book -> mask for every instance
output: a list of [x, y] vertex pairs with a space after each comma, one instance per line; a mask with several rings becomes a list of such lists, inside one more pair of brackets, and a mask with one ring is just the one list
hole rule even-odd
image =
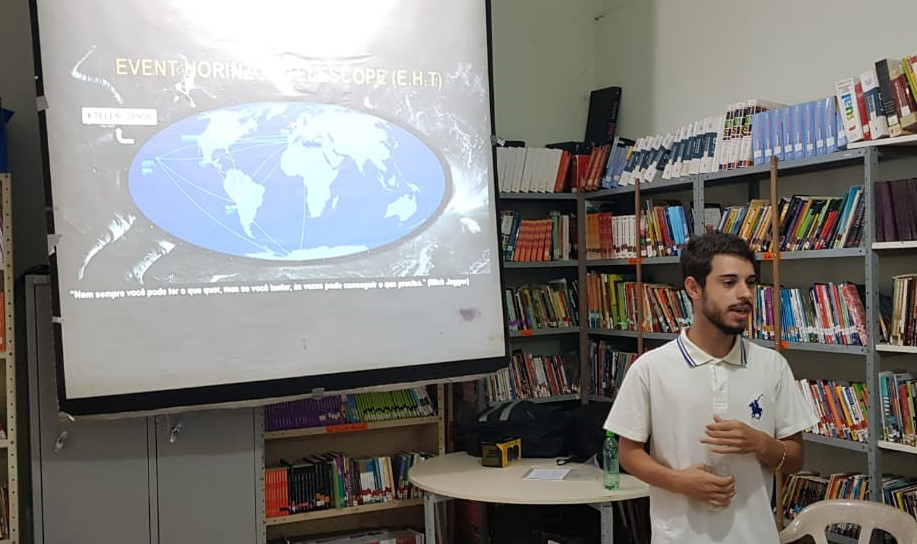
[[590, 341], [590, 370], [591, 374], [590, 385], [590, 394], [602, 397], [612, 402], [616, 397], [627, 371], [636, 359], [637, 353], [619, 351], [612, 343], [603, 341]]
[[617, 122], [623, 88], [617, 86], [613, 86], [591, 91], [588, 108], [585, 141], [597, 145], [611, 144], [616, 136]]
[[861, 123], [861, 115], [858, 102], [856, 96], [856, 83], [854, 78], [847, 78], [836, 82], [835, 86], [838, 103], [844, 126], [846, 132], [847, 142], [852, 143], [862, 141], [865, 137]]

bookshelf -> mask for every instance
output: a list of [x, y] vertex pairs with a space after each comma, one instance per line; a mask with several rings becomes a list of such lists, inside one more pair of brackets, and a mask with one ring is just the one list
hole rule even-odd
[[[581, 338], [582, 332], [580, 326], [547, 328], [527, 328], [509, 331], [511, 351], [519, 350], [538, 356], [563, 355], [575, 349], [580, 354], [579, 361], [571, 365], [565, 365], [567, 376], [574, 381], [579, 392], [529, 398], [525, 400], [542, 403], [547, 402], [580, 401], [583, 383]], [[582, 232], [579, 210], [585, 205], [583, 195], [571, 193], [500, 193], [498, 210], [516, 212], [521, 220], [545, 219], [553, 212], [565, 215], [575, 214], [576, 218], [570, 217], [569, 232]], [[504, 271], [505, 288], [516, 288], [526, 285], [538, 285], [562, 279], [571, 287], [574, 281], [581, 285], [585, 274], [582, 260], [571, 249], [570, 258], [555, 260], [524, 261], [505, 260], [501, 251], [501, 260]], [[476, 381], [476, 404], [478, 409], [500, 402], [488, 396], [487, 378]], [[578, 309], [577, 317], [578, 323], [583, 323], [582, 300], [581, 293], [576, 302]]]
[[[575, 199], [577, 217], [585, 217], [586, 210], [604, 203], [627, 205], [632, 201], [635, 223], [639, 228], [642, 198], [648, 195], [683, 194], [689, 192], [694, 210], [703, 210], [706, 201], [715, 201], [715, 195], [732, 193], [734, 199], [757, 199], [761, 193], [769, 193], [773, 209], [777, 209], [779, 193], [822, 194], [823, 188], [808, 184], [809, 179], [827, 180], [829, 184], [850, 180], [845, 185], [863, 185], [865, 202], [864, 231], [860, 247], [757, 253], [760, 274], [776, 287], [806, 287], [839, 270], [853, 270], [866, 287], [865, 306], [869, 338], [866, 346], [777, 341], [752, 339], [756, 343], [788, 353], [793, 368], [807, 368], [809, 354], [829, 359], [831, 363], [819, 378], [865, 382], [871, 406], [876, 406], [880, 397], [879, 371], [889, 364], [917, 371], [917, 347], [887, 345], [879, 342], [879, 296], [881, 283], [884, 292], [892, 273], [917, 272], [913, 259], [917, 251], [917, 241], [874, 243], [875, 215], [874, 184], [879, 181], [911, 177], [917, 157], [917, 135], [904, 138], [852, 145], [847, 149], [830, 154], [707, 174], [700, 174], [643, 185], [638, 184], [582, 194], [562, 195], [566, 199]], [[850, 452], [854, 463], [868, 476], [870, 489], [881, 490], [882, 476], [888, 467], [913, 466], [915, 457], [895, 462], [887, 457], [917, 455], [917, 447], [879, 440], [883, 431], [881, 410], [869, 410], [868, 415], [868, 441], [858, 442], [809, 433], [803, 435], [806, 446]], [[604, 398], [588, 394], [589, 339], [618, 339], [637, 344], [636, 353], [643, 353], [647, 342], [657, 343], [674, 339], [674, 333], [595, 329], [586, 326], [586, 288], [579, 289], [580, 324], [579, 336], [582, 402], [609, 402]], [[678, 257], [664, 257], [588, 260], [581, 254], [577, 260], [580, 285], [584, 285], [586, 272], [606, 268], [634, 270], [639, 293], [647, 271], [667, 270], [670, 276], [677, 274]], [[503, 204], [524, 201], [532, 195], [500, 195]], [[704, 231], [703, 214], [694, 214], [693, 232]], [[579, 247], [584, 248], [585, 220], [579, 220]], [[781, 312], [778, 302], [774, 320], [779, 328]], [[873, 500], [882, 500], [881, 493], [872, 493]], [[508, 265], [507, 275], [518, 273]], [[884, 362], [885, 357], [895, 357], [891, 363]], [[645, 310], [639, 303], [638, 316]]]
[[0, 485], [7, 486], [8, 492], [7, 504], [5, 509], [8, 514], [8, 535], [2, 542], [19, 543], [18, 488], [17, 434], [17, 414], [14, 312], [14, 280], [12, 242], [13, 238], [12, 223], [11, 174], [0, 174], [0, 190], [2, 197], [0, 204], [2, 231], [2, 255], [0, 281], [2, 285], [4, 322], [2, 331], [5, 347], [0, 353], [3, 359], [3, 400], [2, 425], [6, 432], [6, 438], [0, 442], [0, 459], [6, 459], [0, 466]]
[[278, 466], [281, 460], [297, 460], [330, 452], [340, 452], [353, 458], [383, 456], [401, 452], [420, 451], [442, 456], [446, 451], [446, 410], [445, 385], [426, 386], [435, 410], [433, 415], [278, 430], [267, 430], [267, 409], [259, 415], [257, 423], [262, 438], [260, 487], [263, 495], [259, 517], [262, 521], [262, 541], [315, 535], [366, 528], [407, 527], [423, 530], [423, 498], [406, 498], [339, 508], [331, 508], [271, 517], [267, 516], [267, 480], [264, 469]]

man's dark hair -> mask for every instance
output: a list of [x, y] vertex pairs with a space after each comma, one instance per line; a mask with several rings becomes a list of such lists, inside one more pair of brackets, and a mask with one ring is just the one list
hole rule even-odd
[[738, 236], [717, 231], [713, 231], [702, 235], [690, 238], [682, 252], [680, 260], [684, 282], [689, 277], [693, 277], [704, 288], [707, 276], [711, 273], [713, 257], [717, 255], [732, 255], [747, 260], [754, 265], [755, 257], [747, 242]]

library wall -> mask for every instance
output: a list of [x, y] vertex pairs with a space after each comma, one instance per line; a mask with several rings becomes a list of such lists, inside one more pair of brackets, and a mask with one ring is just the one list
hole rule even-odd
[[721, 114], [729, 102], [750, 98], [763, 98], [790, 104], [832, 94], [835, 81], [860, 73], [880, 58], [901, 56], [915, 51], [912, 29], [903, 24], [917, 19], [917, 3], [900, 0], [878, 0], [866, 4], [852, 0], [815, 0], [808, 2], [777, 0], [765, 3], [746, 1], [718, 0], [673, 1], [667, 0], [602, 0], [600, 19], [595, 26], [596, 73], [595, 86], [622, 85], [623, 94], [619, 134], [634, 137], [661, 132], [708, 115]]
[[494, 87], [497, 134], [507, 139], [524, 139], [530, 145], [539, 146], [551, 142], [582, 139], [584, 134], [589, 92], [594, 88], [594, 71], [597, 55], [591, 30], [602, 0], [492, 0]]

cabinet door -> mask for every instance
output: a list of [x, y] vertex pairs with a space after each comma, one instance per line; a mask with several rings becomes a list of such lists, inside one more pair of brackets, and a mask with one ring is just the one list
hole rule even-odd
[[220, 410], [156, 417], [157, 430], [159, 542], [171, 544], [199, 544], [203, 542], [226, 544], [254, 544], [258, 534], [257, 468], [260, 464], [260, 447], [255, 447], [255, 410], [249, 409]]
[[29, 299], [27, 321], [30, 400], [32, 413], [30, 425], [32, 453], [34, 540], [37, 544], [97, 544], [103, 542], [116, 542], [124, 544], [150, 544], [151, 538], [147, 418], [106, 421], [61, 421], [58, 416], [53, 332], [51, 325], [51, 289], [46, 280], [27, 292]]

